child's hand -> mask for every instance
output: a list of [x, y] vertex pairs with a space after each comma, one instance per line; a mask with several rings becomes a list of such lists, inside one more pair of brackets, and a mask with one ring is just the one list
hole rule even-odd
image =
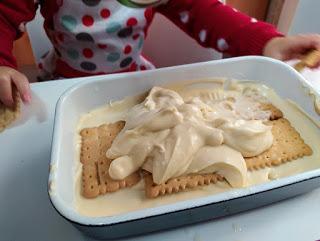
[[31, 99], [30, 89], [29, 82], [26, 76], [12, 68], [4, 66], [0, 66], [0, 101], [5, 105], [10, 107], [14, 105], [13, 95], [12, 97], [13, 92], [12, 90], [14, 86], [15, 86], [19, 93], [24, 103], [30, 103]]
[[266, 45], [263, 52], [264, 56], [270, 57], [281, 60], [301, 59], [308, 51], [315, 49], [320, 50], [320, 34], [310, 34], [308, 35], [302, 35], [283, 37], [277, 37], [270, 40]]

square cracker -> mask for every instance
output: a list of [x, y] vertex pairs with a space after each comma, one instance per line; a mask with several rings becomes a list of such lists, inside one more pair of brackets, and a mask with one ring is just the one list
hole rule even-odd
[[273, 144], [270, 149], [255, 157], [245, 158], [248, 170], [260, 169], [268, 166], [277, 165], [297, 159], [304, 156], [309, 156], [313, 153], [311, 148], [306, 144], [304, 142], [300, 135], [291, 125], [289, 121], [284, 118], [280, 118], [280, 119], [268, 122], [268, 124], [272, 125], [272, 132], [274, 140], [273, 139]]
[[106, 152], [111, 145], [113, 140], [123, 127], [125, 122], [117, 122], [112, 124], [106, 124], [93, 128], [85, 128], [80, 133], [82, 141], [81, 144], [80, 160], [82, 164], [82, 195], [87, 198], [93, 198], [110, 192], [114, 192], [122, 188], [133, 186], [140, 181], [140, 175], [137, 171], [123, 180], [114, 180], [109, 176], [108, 171], [111, 161], [111, 160], [106, 157]]
[[14, 94], [13, 96], [14, 102], [14, 106], [12, 107], [6, 107], [5, 105], [0, 102], [0, 133], [14, 121], [17, 119], [20, 113], [20, 98], [17, 91], [14, 90]]

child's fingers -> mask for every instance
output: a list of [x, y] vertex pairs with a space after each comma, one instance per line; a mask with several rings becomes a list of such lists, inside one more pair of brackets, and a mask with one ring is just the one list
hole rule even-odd
[[287, 41], [284, 41], [280, 48], [279, 52], [283, 54], [283, 60], [298, 59], [303, 59], [310, 51], [311, 50], [320, 50], [320, 35], [315, 34], [311, 34], [309, 35], [301, 35], [290, 37], [287, 38]]
[[19, 92], [22, 99], [24, 103], [29, 103], [31, 102], [31, 98], [29, 82], [26, 76], [21, 73], [17, 71], [15, 71], [15, 73], [11, 76], [12, 80], [18, 91]]
[[294, 50], [303, 54], [305, 54], [312, 49], [316, 49], [320, 50], [320, 35], [316, 34], [312, 34], [308, 35], [301, 35], [296, 38], [291, 47]]
[[316, 49], [320, 50], [320, 35], [318, 34], [312, 34], [308, 36], [309, 41], [311, 46]]
[[13, 106], [14, 102], [12, 94], [12, 89], [10, 77], [2, 77], [0, 80], [0, 101], [5, 105], [10, 107]]
[[[320, 50], [320, 34], [309, 34], [307, 35], [301, 35], [286, 37], [275, 38], [270, 40], [266, 45], [263, 52], [263, 55], [266, 56], [282, 60], [284, 61], [294, 59], [303, 59], [305, 55], [309, 53], [311, 49], [312, 50]], [[312, 67], [318, 65], [317, 61], [313, 61], [314, 63]]]

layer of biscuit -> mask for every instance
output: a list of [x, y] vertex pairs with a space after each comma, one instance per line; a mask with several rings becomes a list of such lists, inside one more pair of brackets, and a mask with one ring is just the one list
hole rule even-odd
[[[108, 192], [114, 192], [122, 188], [134, 185], [139, 181], [139, 177], [138, 173], [132, 174], [123, 180], [117, 181], [110, 178], [108, 171], [110, 166], [111, 160], [105, 157], [106, 150], [111, 146], [113, 140], [123, 127], [125, 123], [121, 122], [118, 122], [113, 124], [104, 124], [98, 127], [84, 128], [80, 133], [82, 138], [80, 160], [83, 164], [82, 171], [83, 195], [87, 198], [94, 198], [101, 194], [104, 194]], [[176, 192], [184, 190], [184, 189], [206, 184], [213, 183], [221, 179], [217, 178], [218, 175], [214, 174], [205, 174], [201, 175], [192, 175], [176, 179], [175, 178], [165, 184], [157, 185], [147, 185], [146, 192], [147, 197], [156, 197], [159, 195], [170, 194], [176, 190]], [[271, 104], [265, 104], [262, 106], [263, 110], [271, 111], [271, 118], [273, 119], [281, 117], [283, 113]], [[150, 183], [147, 180], [146, 183]]]
[[[121, 181], [117, 181], [110, 178], [108, 172], [111, 161], [110, 159], [105, 158], [106, 149], [110, 147], [113, 140], [117, 134], [124, 126], [124, 122], [118, 122], [114, 124], [106, 124], [96, 128], [86, 128], [81, 131], [82, 141], [80, 161], [83, 163], [83, 180], [83, 195], [88, 198], [92, 198], [96, 197], [100, 194], [104, 194], [108, 192], [113, 192], [125, 187], [131, 186], [135, 184], [139, 181], [139, 174], [132, 175]], [[274, 138], [274, 143], [271, 149], [258, 156], [246, 159], [247, 166], [249, 170], [263, 168], [267, 166], [276, 165], [299, 158], [306, 155], [311, 155], [312, 151], [310, 147], [304, 143], [300, 136], [290, 124], [288, 120], [282, 118], [269, 122], [273, 127], [272, 131]], [[166, 195], [182, 191], [186, 189], [193, 188], [223, 180], [223, 177], [216, 174], [206, 174], [190, 175], [178, 178], [174, 178], [163, 184], [157, 185], [153, 183], [151, 174], [144, 174], [146, 189], [146, 196], [150, 198], [154, 198], [160, 195]], [[282, 112], [272, 105], [269, 104], [264, 106], [264, 110], [269, 110], [272, 112], [271, 119], [282, 117]], [[285, 137], [283, 133], [286, 133]]]
[[[89, 128], [83, 129], [80, 133], [82, 137], [81, 155], [80, 159], [83, 164], [83, 195], [88, 198], [92, 198], [96, 197], [100, 194], [104, 194], [108, 192], [114, 192], [122, 188], [136, 184], [139, 181], [138, 174], [129, 176], [125, 180], [117, 181], [110, 178], [108, 172], [111, 160], [105, 157], [105, 152], [111, 145], [113, 140], [123, 127], [125, 123], [121, 122], [107, 125], [105, 124], [95, 128]], [[184, 177], [174, 178], [163, 184], [157, 185], [152, 182], [152, 175], [144, 175], [146, 187], [146, 196], [150, 198], [154, 198], [160, 195], [167, 195], [175, 192], [179, 192], [189, 188], [193, 188], [223, 180], [223, 177], [216, 174], [189, 175]], [[265, 155], [261, 154], [256, 158], [247, 158], [247, 165], [249, 170], [255, 168], [255, 169], [276, 164], [276, 162]], [[260, 104], [262, 109], [271, 112], [270, 120], [275, 120], [281, 118], [283, 115], [281, 111], [273, 105], [269, 103]], [[288, 161], [292, 160], [295, 156], [290, 156], [282, 157], [280, 153], [276, 153], [274, 160]], [[274, 125], [274, 129], [278, 129], [279, 124], [284, 121], [270, 121]], [[284, 149], [273, 144], [273, 150]], [[273, 130], [273, 134], [276, 135], [280, 132]], [[298, 153], [299, 157], [303, 156], [305, 153]], [[294, 140], [286, 140], [290, 143], [294, 143]], [[277, 135], [274, 140], [278, 140]], [[290, 122], [286, 122], [290, 126]], [[304, 143], [299, 139], [300, 143]], [[255, 162], [251, 160], [258, 160]]]
[[[81, 186], [81, 177], [75, 183], [76, 187], [75, 192], [75, 207], [77, 211], [83, 215], [95, 217], [115, 215], [143, 209], [156, 207], [177, 202], [203, 197], [231, 190], [228, 184], [224, 181], [220, 181], [213, 185], [204, 185], [192, 190], [191, 192], [180, 192], [173, 195], [166, 195], [159, 198], [149, 199], [145, 198], [145, 188], [143, 180], [132, 187], [92, 199], [83, 198], [80, 194]], [[281, 165], [268, 167], [250, 172], [248, 172], [248, 184], [249, 186], [267, 182], [271, 180], [277, 179], [315, 169], [320, 167], [320, 138], [319, 123], [314, 122], [302, 112], [293, 104], [282, 99], [271, 90], [269, 90], [266, 95], [273, 105], [279, 107], [291, 124], [300, 134], [302, 138], [314, 151], [311, 156], [306, 156], [295, 161], [285, 163]], [[121, 115], [127, 111], [133, 104], [131, 100], [127, 102], [115, 103], [110, 107], [106, 105], [83, 116], [79, 122], [78, 129], [82, 129], [89, 126], [97, 126], [107, 122], [111, 123], [121, 119]]]

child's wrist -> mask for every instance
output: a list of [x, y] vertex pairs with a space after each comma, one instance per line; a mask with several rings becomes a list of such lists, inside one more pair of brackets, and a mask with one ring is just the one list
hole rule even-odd
[[285, 36], [278, 36], [269, 40], [265, 45], [263, 49], [262, 54], [263, 56], [270, 57], [278, 59], [280, 58], [280, 54], [277, 58], [277, 48], [281, 42], [284, 37]]

